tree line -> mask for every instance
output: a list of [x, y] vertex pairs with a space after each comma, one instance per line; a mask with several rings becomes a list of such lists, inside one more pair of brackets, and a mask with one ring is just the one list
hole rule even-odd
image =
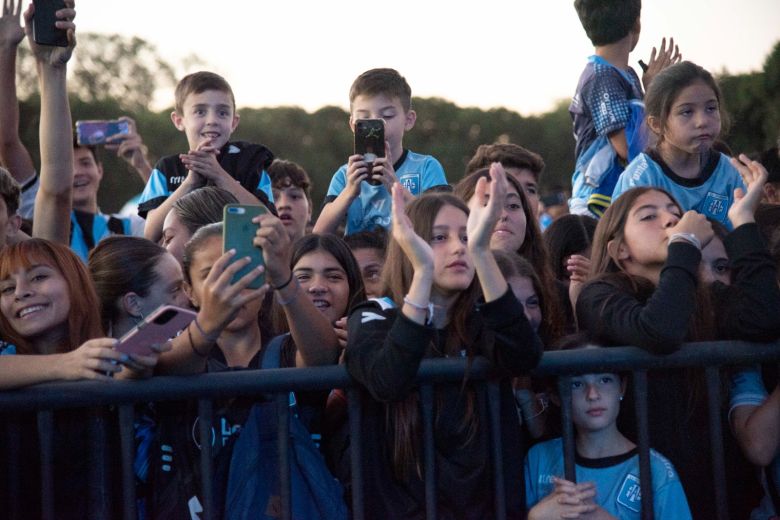
[[[94, 119], [113, 119], [126, 114], [134, 119], [147, 147], [152, 165], [159, 157], [186, 151], [186, 138], [172, 126], [169, 115], [173, 107], [158, 112], [150, 109], [155, 94], [167, 94], [172, 104], [177, 68], [161, 58], [154, 46], [139, 38], [89, 33], [80, 35], [69, 78], [73, 120]], [[433, 155], [441, 162], [451, 183], [462, 177], [466, 163], [478, 146], [485, 143], [508, 142], [519, 144], [541, 154], [547, 165], [541, 181], [543, 193], [556, 186], [569, 187], [574, 164], [571, 120], [567, 110], [569, 100], [561, 100], [552, 111], [540, 115], [524, 116], [502, 107], [488, 110], [460, 106], [440, 98], [414, 98], [413, 103], [418, 116], [415, 128], [405, 135], [405, 146], [419, 152]], [[348, 113], [343, 107], [327, 106], [313, 112], [297, 107], [239, 108], [241, 122], [232, 139], [264, 143], [279, 157], [297, 162], [306, 169], [312, 180], [316, 215], [333, 173], [352, 152], [352, 135], [347, 126]], [[780, 45], [778, 41], [760, 71], [736, 75], [724, 71], [717, 74], [731, 123], [723, 139], [734, 151], [754, 153], [776, 145], [780, 128]], [[33, 65], [26, 48], [21, 46], [17, 80], [20, 102], [20, 135], [37, 161], [38, 155], [39, 100]], [[129, 197], [143, 190], [143, 184], [124, 162], [112, 155], [103, 152], [104, 176], [99, 196], [99, 204], [104, 212], [117, 211]], [[195, 56], [191, 56], [180, 66], [188, 71], [209, 68]]]

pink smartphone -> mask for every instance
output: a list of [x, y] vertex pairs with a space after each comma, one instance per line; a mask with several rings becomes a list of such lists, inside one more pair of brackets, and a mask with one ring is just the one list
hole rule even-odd
[[170, 305], [161, 305], [140, 323], [121, 337], [115, 349], [126, 354], [149, 355], [153, 353], [150, 345], [163, 343], [174, 337], [195, 319], [196, 313], [190, 310]]

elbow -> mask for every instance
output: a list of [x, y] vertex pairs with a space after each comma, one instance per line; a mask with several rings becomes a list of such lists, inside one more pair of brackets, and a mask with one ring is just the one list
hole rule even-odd
[[753, 464], [760, 467], [764, 467], [769, 465], [775, 457], [777, 453], [777, 447], [774, 443], [768, 442], [764, 439], [752, 439], [746, 441], [743, 445], [743, 452], [748, 460]]

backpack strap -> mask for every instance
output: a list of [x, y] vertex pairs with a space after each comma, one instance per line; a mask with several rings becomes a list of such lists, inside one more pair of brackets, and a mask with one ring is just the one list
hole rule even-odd
[[282, 334], [275, 337], [267, 344], [262, 355], [261, 369], [266, 369], [281, 368], [281, 352], [282, 346], [285, 340], [291, 334], [288, 333]]

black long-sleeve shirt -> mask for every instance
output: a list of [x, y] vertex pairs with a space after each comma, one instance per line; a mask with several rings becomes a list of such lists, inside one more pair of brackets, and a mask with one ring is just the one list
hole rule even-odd
[[[412, 322], [396, 309], [383, 309], [371, 302], [355, 308], [348, 321], [350, 340], [347, 347], [347, 366], [350, 374], [371, 393], [363, 400], [363, 464], [366, 513], [371, 518], [412, 519], [425, 517], [424, 481], [415, 474], [402, 481], [396, 478], [392, 464], [392, 426], [387, 412], [392, 402], [405, 399], [413, 390], [415, 377], [422, 359], [443, 352], [447, 329], [439, 330]], [[459, 383], [437, 387], [434, 402], [434, 435], [435, 439], [438, 517], [444, 519], [480, 519], [493, 517], [492, 477], [486, 392], [478, 387], [464, 391]], [[474, 331], [476, 354], [486, 357], [499, 369], [515, 375], [533, 368], [541, 357], [542, 344], [523, 314], [522, 308], [510, 290], [498, 300], [477, 306], [469, 323], [469, 331]], [[522, 461], [519, 427], [510, 386], [506, 380], [500, 386], [501, 409], [502, 461], [509, 518], [520, 518], [523, 510], [520, 493]], [[466, 391], [473, 391], [478, 427], [475, 435], [471, 438], [462, 426], [467, 404]]]
[[[657, 287], [644, 287], [635, 292], [624, 275], [611, 275], [586, 285], [577, 302], [578, 325], [589, 332], [595, 340], [605, 345], [635, 345], [657, 354], [674, 352], [684, 341], [707, 339], [691, 336], [691, 325], [696, 310], [697, 274], [701, 253], [688, 243], [672, 243]], [[715, 518], [711, 472], [702, 469], [702, 464], [709, 464], [711, 451], [704, 386], [700, 371], [688, 370], [650, 371], [648, 392], [650, 437], [653, 447], [671, 459], [679, 473], [695, 518]], [[772, 341], [780, 337], [780, 291], [776, 279], [776, 268], [764, 246], [755, 224], [744, 224], [725, 237], [724, 244], [731, 264], [733, 283], [729, 286], [716, 282], [709, 287], [715, 339]], [[732, 518], [744, 518], [751, 505], [745, 494], [755, 482], [746, 471], [747, 467], [732, 438], [728, 434], [725, 438], [726, 459], [730, 485], [729, 496], [732, 500]], [[622, 414], [622, 427], [630, 437], [636, 432], [632, 412]], [[723, 431], [728, 431], [728, 423], [723, 416]], [[623, 404], [627, 408], [631, 404], [629, 399]]]

